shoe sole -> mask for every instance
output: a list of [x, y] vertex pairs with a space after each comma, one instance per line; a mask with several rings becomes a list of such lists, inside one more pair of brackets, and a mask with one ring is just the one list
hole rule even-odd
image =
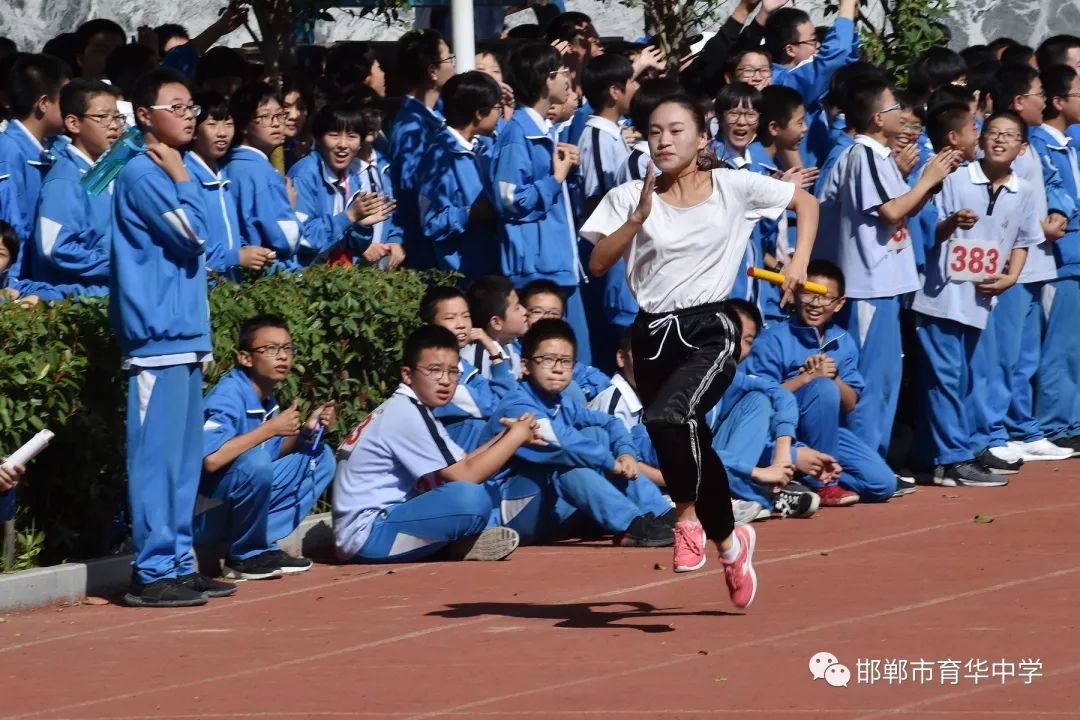
[[846, 499], [828, 503], [822, 503], [821, 506], [826, 507], [849, 507], [855, 504], [859, 504], [859, 497], [854, 498]]
[[228, 579], [240, 581], [247, 580], [254, 581], [281, 578], [284, 574], [282, 569], [278, 568], [271, 572], [265, 573], [249, 573], [236, 570], [225, 565], [223, 572], [223, 576]]
[[996, 475], [1002, 475], [1002, 476], [1019, 474], [1020, 470], [1018, 469], [1012, 469], [990, 468], [985, 468], [987, 472]]
[[465, 561], [497, 561], [508, 557], [520, 544], [520, 535], [511, 528], [503, 527], [496, 527], [485, 530], [474, 538], [468, 546], [464, 544], [458, 549], [458, 559]]
[[1008, 480], [1004, 479], [1000, 481], [991, 483], [979, 482], [970, 483], [963, 480], [948, 478], [935, 478], [935, 485], [943, 487], [1000, 487], [1008, 485]]
[[1019, 457], [1026, 463], [1029, 462], [1062, 461], [1070, 459], [1076, 456], [1076, 453], [1071, 453], [1067, 455], [1041, 455], [1023, 454]]
[[309, 571], [313, 566], [313, 564], [310, 564], [303, 567], [290, 567], [282, 566], [280, 569], [283, 574], [286, 575], [303, 573]]
[[911, 487], [907, 488], [899, 489], [895, 491], [892, 497], [901, 497], [915, 493], [919, 489], [916, 487]]
[[128, 593], [123, 598], [125, 604], [131, 607], [152, 607], [167, 608], [192, 607], [204, 605], [208, 603], [208, 597], [204, 594], [201, 598], [189, 600], [173, 600], [151, 601], [139, 596]]
[[237, 587], [232, 588], [227, 590], [211, 591], [204, 591], [204, 595], [211, 599], [218, 598], [228, 597], [234, 595], [237, 591]]

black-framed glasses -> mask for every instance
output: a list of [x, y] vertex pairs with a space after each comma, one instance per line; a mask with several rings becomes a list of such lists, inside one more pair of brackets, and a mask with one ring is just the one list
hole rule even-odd
[[760, 77], [771, 77], [772, 73], [771, 67], [744, 67], [742, 68], [736, 68], [736, 76], [741, 79], [745, 78]]
[[1014, 131], [985, 130], [982, 135], [990, 141], [1002, 141], [1011, 143], [1020, 141], [1022, 138], [1021, 134]]
[[280, 344], [271, 343], [247, 349], [244, 352], [263, 354], [270, 358], [275, 358], [283, 354], [290, 357], [296, 357], [299, 353], [298, 348], [292, 344]]
[[103, 113], [101, 114], [85, 114], [78, 117], [90, 119], [102, 128], [107, 129], [124, 126], [125, 122], [125, 116], [121, 114], [113, 114]]
[[415, 366], [413, 369], [428, 377], [438, 381], [446, 379], [457, 382], [461, 374], [460, 368], [453, 366], [430, 365], [426, 366]]
[[563, 357], [551, 355], [535, 356], [530, 358], [531, 361], [536, 363], [545, 369], [552, 369], [558, 365], [568, 369], [573, 367], [575, 360], [571, 357]]
[[169, 111], [178, 118], [183, 118], [189, 115], [196, 117], [202, 112], [202, 106], [195, 104], [187, 105], [179, 104], [165, 105], [163, 104], [149, 105], [149, 109]]
[[789, 44], [794, 45], [810, 45], [816, 49], [820, 49], [822, 45], [821, 41], [815, 38], [816, 39], [799, 41]]
[[288, 112], [280, 111], [282, 112], [256, 115], [252, 117], [252, 121], [265, 125], [283, 124], [288, 117]]
[[451, 54], [444, 58], [439, 60], [437, 64], [452, 63], [456, 60], [456, 54]]
[[532, 320], [545, 319], [562, 319], [563, 315], [562, 311], [554, 308], [548, 309], [539, 307], [535, 307], [527, 310], [527, 317]]
[[743, 110], [734, 109], [724, 111], [724, 115], [726, 119], [732, 122], [737, 122], [741, 119], [749, 123], [757, 122], [760, 118], [760, 113], [755, 110]]
[[834, 304], [841, 298], [833, 295], [823, 295], [815, 293], [805, 292], [799, 294], [800, 303], [812, 306], [829, 306]]

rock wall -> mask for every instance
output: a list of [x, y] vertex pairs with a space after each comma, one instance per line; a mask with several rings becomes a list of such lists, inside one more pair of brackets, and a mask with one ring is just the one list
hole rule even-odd
[[[195, 34], [212, 21], [225, 0], [195, 0], [181, 4], [171, 0], [0, 0], [0, 35], [13, 38], [23, 50], [39, 50], [44, 41], [59, 33], [74, 30], [81, 22], [93, 17], [107, 17], [117, 21], [131, 31], [141, 24], [156, 25], [167, 22], [179, 22]], [[957, 0], [957, 6], [950, 23], [954, 33], [953, 47], [959, 48], [1005, 35], [1033, 45], [1050, 34], [1061, 32], [1080, 33], [1080, 0]], [[641, 35], [642, 21], [641, 11], [626, 7], [615, 0], [567, 0], [567, 8], [590, 13], [602, 35], [633, 38]], [[319, 23], [316, 32], [319, 42], [346, 39], [394, 39], [407, 25], [388, 26], [383, 22], [359, 18], [343, 10], [333, 11], [339, 20], [333, 23]], [[226, 44], [238, 45], [252, 38], [242, 29], [225, 39]], [[795, 0], [795, 5], [814, 11], [821, 6], [820, 0]], [[531, 13], [517, 15], [511, 23], [530, 21]], [[719, 11], [733, 6], [736, 0], [726, 0]], [[871, 0], [872, 11], [879, 0]]]

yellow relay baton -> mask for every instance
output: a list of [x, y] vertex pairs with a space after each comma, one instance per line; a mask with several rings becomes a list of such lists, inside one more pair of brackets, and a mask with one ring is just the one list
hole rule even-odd
[[[747, 268], [747, 275], [750, 277], [772, 283], [778, 285], [782, 285], [786, 279], [783, 274], [755, 267]], [[811, 282], [807, 282], [802, 286], [805, 291], [821, 295], [825, 295], [828, 291], [826, 287], [820, 284]]]

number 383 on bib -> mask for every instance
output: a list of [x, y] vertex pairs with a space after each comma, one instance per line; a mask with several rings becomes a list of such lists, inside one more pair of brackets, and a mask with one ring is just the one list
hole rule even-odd
[[947, 273], [950, 281], [973, 281], [978, 282], [1001, 272], [1001, 254], [997, 243], [990, 241], [955, 239], [949, 242], [948, 253]]

